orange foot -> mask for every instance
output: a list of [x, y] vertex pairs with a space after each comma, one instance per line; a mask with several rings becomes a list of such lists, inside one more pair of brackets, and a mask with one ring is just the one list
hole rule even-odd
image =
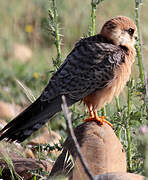
[[107, 117], [103, 116], [98, 117], [100, 116], [98, 116], [96, 111], [94, 111], [94, 117], [92, 117], [92, 116], [84, 120], [85, 122], [92, 121], [96, 121], [100, 123], [102, 126], [105, 122], [106, 123], [113, 128], [113, 125], [109, 122], [106, 120], [104, 119]]

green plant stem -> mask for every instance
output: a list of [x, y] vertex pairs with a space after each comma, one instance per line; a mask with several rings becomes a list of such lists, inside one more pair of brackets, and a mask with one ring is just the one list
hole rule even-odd
[[127, 153], [128, 159], [128, 168], [131, 173], [132, 167], [132, 163], [131, 148], [131, 141], [130, 126], [130, 120], [131, 106], [131, 100], [130, 85], [130, 81], [128, 84], [128, 95], [127, 99], [128, 109], [128, 114], [126, 128], [127, 139], [128, 145], [128, 149]]
[[[126, 130], [127, 134], [128, 148], [128, 167], [130, 173], [132, 169], [132, 162], [131, 149], [131, 140], [130, 129], [129, 122], [127, 122], [127, 125]], [[128, 119], [128, 121], [129, 121], [129, 120]]]
[[105, 106], [101, 109], [102, 112], [102, 116], [106, 116], [106, 110]]
[[146, 140], [145, 145], [145, 153], [144, 164], [145, 174], [144, 174], [147, 178], [148, 176], [148, 171], [147, 173], [148, 165], [148, 155], [147, 157], [148, 151], [148, 142]]
[[128, 99], [127, 97], [128, 105], [128, 115], [130, 115], [131, 109], [131, 99], [130, 86], [129, 84], [131, 83], [129, 81], [128, 88]]
[[115, 97], [117, 110], [119, 113], [121, 109], [120, 105], [119, 100], [119, 98], [117, 97]]
[[144, 69], [143, 57], [142, 48], [142, 46], [141, 30], [140, 29], [140, 10], [141, 0], [135, 0], [135, 20], [137, 28], [138, 37], [137, 42], [135, 47], [137, 52], [138, 62], [139, 70], [139, 74], [141, 81], [144, 86], [145, 82]]
[[[117, 97], [115, 97], [116, 104], [117, 112], [120, 112], [121, 110], [120, 103], [119, 102], [119, 98]], [[116, 133], [118, 138], [120, 139], [120, 129], [119, 124], [117, 128], [117, 133]], [[120, 119], [121, 121], [121, 116]]]
[[62, 59], [61, 56], [61, 39], [60, 35], [61, 36], [59, 32], [58, 14], [56, 4], [56, 0], [50, 0], [51, 2], [51, 9], [49, 9], [49, 29], [51, 34], [54, 38], [55, 46], [56, 46], [57, 54], [56, 60], [53, 60], [54, 65], [56, 68], [60, 66], [61, 64]]
[[94, 0], [92, 0], [91, 3], [91, 32], [90, 32], [92, 36], [96, 34], [95, 26], [96, 14], [96, 2], [95, 4]]
[[105, 0], [91, 0], [91, 26], [90, 35], [93, 36], [96, 34], [96, 9], [97, 5], [103, 1]]
[[58, 15], [56, 5], [56, 0], [52, 0], [53, 4], [54, 19], [55, 23], [55, 37], [56, 41], [55, 42], [57, 50], [57, 61], [58, 67], [61, 63], [61, 45], [60, 47], [61, 43], [59, 31], [58, 20]]

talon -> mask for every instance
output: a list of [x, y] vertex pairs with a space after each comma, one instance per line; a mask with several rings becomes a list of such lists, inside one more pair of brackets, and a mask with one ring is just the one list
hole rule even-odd
[[106, 123], [113, 128], [113, 125], [109, 122], [106, 120], [105, 121], [106, 116], [101, 116], [99, 117], [96, 110], [94, 110], [94, 116], [97, 121], [101, 122], [102, 126], [105, 122]]
[[[94, 110], [94, 117], [91, 112], [90, 114], [89, 112], [90, 116], [90, 117], [84, 120], [85, 122], [92, 121], [96, 121], [100, 123], [102, 126], [105, 122], [106, 123], [113, 128], [113, 125], [109, 122], [106, 120], [105, 121], [106, 116], [100, 116], [100, 118], [97, 114], [97, 112], [98, 111]], [[90, 110], [89, 111], [90, 113]]]
[[90, 118], [87, 118], [83, 121], [87, 122], [89, 121], [93, 121], [97, 120], [93, 117], [88, 117]]
[[102, 116], [98, 118], [101, 118], [102, 122], [107, 124], [113, 128], [113, 126], [109, 121], [105, 120], [106, 116]]
[[101, 123], [103, 126], [106, 116], [97, 116], [95, 117], [96, 121], [97, 121]]

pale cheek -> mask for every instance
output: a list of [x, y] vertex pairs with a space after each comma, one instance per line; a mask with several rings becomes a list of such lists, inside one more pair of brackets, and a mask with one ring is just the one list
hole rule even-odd
[[121, 31], [117, 30], [118, 31], [113, 31], [111, 34], [110, 40], [111, 38], [116, 45], [120, 45], [120, 44], [119, 40], [121, 35]]
[[132, 41], [134, 47], [135, 43], [136, 45], [136, 41], [134, 37]]
[[129, 34], [125, 33], [123, 34], [121, 34], [120, 39], [121, 40], [119, 40], [121, 45], [128, 45], [133, 44], [133, 43], [130, 37], [129, 38]]
[[121, 35], [121, 30], [119, 29], [117, 29], [113, 31], [112, 34], [113, 38], [119, 39], [119, 38]]

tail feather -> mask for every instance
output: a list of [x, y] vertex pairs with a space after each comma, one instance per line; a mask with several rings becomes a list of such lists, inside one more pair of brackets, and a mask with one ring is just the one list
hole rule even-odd
[[[36, 110], [39, 102], [39, 99], [38, 99], [33, 103], [21, 113], [15, 118], [4, 127], [0, 132], [1, 133], [7, 129], [13, 126], [18, 125], [22, 123], [21, 120], [23, 120], [25, 115], [25, 119], [29, 118], [30, 118], [31, 114], [35, 113], [35, 110]], [[34, 108], [35, 107], [36, 107], [36, 109]], [[34, 109], [34, 112], [33, 110]]]
[[[13, 141], [22, 142], [34, 132], [38, 130], [41, 127], [55, 114], [60, 111], [61, 111], [61, 105], [62, 101], [60, 96], [58, 96], [50, 102], [44, 102], [39, 99], [41, 98], [39, 98], [25, 110], [19, 115], [15, 118], [3, 128], [0, 132], [0, 140], [7, 138], [7, 141]], [[69, 101], [68, 100], [68, 105], [71, 105], [75, 102]]]

